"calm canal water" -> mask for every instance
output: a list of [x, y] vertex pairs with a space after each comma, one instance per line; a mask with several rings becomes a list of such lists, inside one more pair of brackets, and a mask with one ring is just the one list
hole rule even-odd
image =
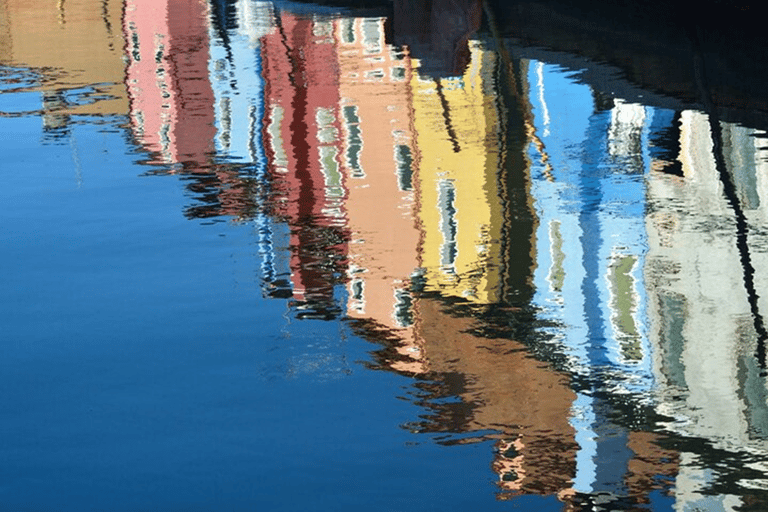
[[768, 304], [768, 144], [762, 126], [719, 117], [706, 99], [695, 109], [679, 98], [641, 89], [610, 64], [520, 40], [495, 26], [479, 2], [453, 2], [453, 10], [409, 11], [403, 1], [390, 10], [344, 11], [307, 4], [245, 0], [76, 0], [58, 3], [0, 0], [0, 98], [2, 238], [0, 291], [0, 501], [4, 511], [254, 510], [552, 510], [758, 511], [768, 509], [768, 397], [764, 347]]

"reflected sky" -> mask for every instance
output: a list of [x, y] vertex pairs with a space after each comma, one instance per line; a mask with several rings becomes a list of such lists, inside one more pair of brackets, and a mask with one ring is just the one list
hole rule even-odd
[[712, 94], [694, 108], [689, 98], [648, 92], [613, 65], [553, 47], [527, 46], [477, 1], [395, 3], [359, 11], [257, 0], [82, 0], [50, 6], [0, 0], [0, 124], [5, 140], [4, 238], [2, 311], [5, 389], [3, 499], [19, 509], [99, 509], [118, 496], [122, 508], [205, 509], [222, 503], [233, 509], [360, 508], [404, 510], [462, 506], [556, 510], [760, 510], [767, 504], [768, 414], [764, 347], [768, 260], [765, 132], [761, 123], [735, 122]]

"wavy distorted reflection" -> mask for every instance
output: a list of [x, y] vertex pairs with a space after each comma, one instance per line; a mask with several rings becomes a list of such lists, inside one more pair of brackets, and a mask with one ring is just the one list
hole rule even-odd
[[[262, 274], [258, 278], [264, 296], [289, 301], [292, 318], [344, 322], [355, 334], [376, 344], [365, 366], [410, 378], [409, 398], [422, 412], [402, 427], [446, 445], [486, 442], [499, 500], [526, 494], [557, 497], [564, 510], [663, 508], [743, 511], [765, 501], [768, 409], [760, 321], [768, 306], [768, 172], [764, 130], [723, 121], [697, 109], [638, 102], [608, 93], [564, 64], [544, 59], [570, 57], [491, 36], [479, 2], [394, 2], [392, 17], [320, 12], [268, 1], [130, 0], [100, 3], [107, 44], [81, 64], [77, 54], [66, 54], [80, 74], [65, 74], [52, 86], [18, 78], [23, 90], [43, 91], [40, 109], [48, 132], [65, 133], [73, 115], [124, 114], [150, 174], [177, 175], [192, 197], [184, 215], [198, 219], [230, 219], [255, 226]], [[13, 58], [36, 70], [54, 65], [31, 51]], [[35, 22], [72, 26], [80, 18], [45, 12]], [[36, 14], [22, 11], [5, 32], [11, 33]], [[593, 61], [590, 73], [613, 73]], [[0, 3], [12, 12], [14, 0]]]
[[[765, 454], [766, 388], [755, 354], [756, 343], [734, 231], [734, 214], [723, 195], [706, 114], [646, 106], [603, 95], [556, 66], [492, 50], [498, 41], [469, 38], [479, 27], [479, 3], [469, 3], [457, 12], [435, 8], [429, 24], [398, 3], [394, 18], [296, 14], [267, 2], [168, 2], [166, 17], [140, 2], [128, 2], [124, 23], [129, 62], [127, 75], [134, 135], [154, 156], [152, 160], [186, 176], [207, 206], [190, 207], [190, 216], [230, 215], [260, 226], [265, 294], [291, 299], [297, 318], [346, 318], [359, 335], [381, 344], [370, 366], [415, 377], [413, 399], [427, 410], [426, 417], [407, 426], [415, 431], [436, 433], [443, 444], [493, 441], [492, 469], [498, 474], [499, 497], [527, 494], [554, 495], [577, 509], [595, 501], [626, 509], [646, 503], [655, 490], [674, 493], [679, 506], [719, 503], [726, 508], [752, 485], [717, 491], [734, 467], [708, 476], [700, 461], [712, 449]], [[757, 269], [764, 254], [760, 132], [723, 123], [723, 156], [750, 224], [750, 250]], [[452, 12], [465, 22], [450, 34], [439, 30]], [[673, 448], [680, 437], [700, 440], [698, 447]], [[755, 288], [762, 290], [766, 278], [756, 271]], [[393, 24], [394, 46], [387, 37], [387, 23]]]

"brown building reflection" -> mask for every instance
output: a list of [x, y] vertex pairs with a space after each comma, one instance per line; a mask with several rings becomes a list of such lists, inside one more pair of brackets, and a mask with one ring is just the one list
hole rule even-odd
[[574, 430], [569, 421], [575, 393], [571, 390], [568, 376], [531, 357], [525, 346], [512, 340], [479, 337], [471, 333], [476, 324], [473, 319], [454, 315], [438, 301], [424, 298], [417, 301], [415, 308], [416, 329], [431, 371], [438, 375], [462, 375], [463, 386], [455, 393], [467, 407], [466, 413], [460, 417], [455, 416], [446, 424], [439, 410], [428, 421], [428, 430], [441, 431], [447, 427], [454, 432], [479, 433], [491, 430], [494, 434], [479, 434], [478, 440], [486, 438], [496, 439], [496, 456], [492, 467], [499, 475], [499, 485], [503, 490], [542, 495], [557, 494], [567, 490], [574, 475], [577, 445], [574, 438]]

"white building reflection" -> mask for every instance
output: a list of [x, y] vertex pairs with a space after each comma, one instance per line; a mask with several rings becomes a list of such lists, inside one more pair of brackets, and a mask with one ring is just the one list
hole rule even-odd
[[[569, 356], [573, 372], [592, 383], [579, 392], [573, 408], [572, 422], [580, 446], [574, 487], [577, 492], [622, 494], [616, 475], [624, 474], [628, 458], [623, 460], [619, 442], [627, 433], [607, 416], [611, 409], [594, 393], [597, 387], [612, 394], [630, 393], [672, 419], [666, 428], [687, 437], [700, 438], [715, 450], [767, 454], [768, 420], [765, 382], [756, 356], [758, 335], [744, 279], [754, 279], [758, 313], [766, 311], [768, 289], [766, 231], [766, 157], [760, 132], [721, 122], [723, 162], [749, 226], [745, 247], [738, 247], [735, 211], [723, 190], [725, 179], [717, 169], [715, 147], [707, 115], [692, 111], [676, 112], [613, 100], [603, 100], [586, 85], [574, 83], [562, 69], [537, 63], [528, 76], [536, 130], [549, 156], [546, 168], [532, 152], [532, 192], [540, 219], [537, 235], [536, 303], [543, 317], [560, 325], [554, 338]], [[695, 454], [682, 452], [675, 488], [678, 511], [701, 505], [708, 510], [734, 510], [742, 501], [733, 495], [709, 495], [718, 475], [699, 462]], [[766, 483], [753, 480], [742, 482], [746, 488]]]

